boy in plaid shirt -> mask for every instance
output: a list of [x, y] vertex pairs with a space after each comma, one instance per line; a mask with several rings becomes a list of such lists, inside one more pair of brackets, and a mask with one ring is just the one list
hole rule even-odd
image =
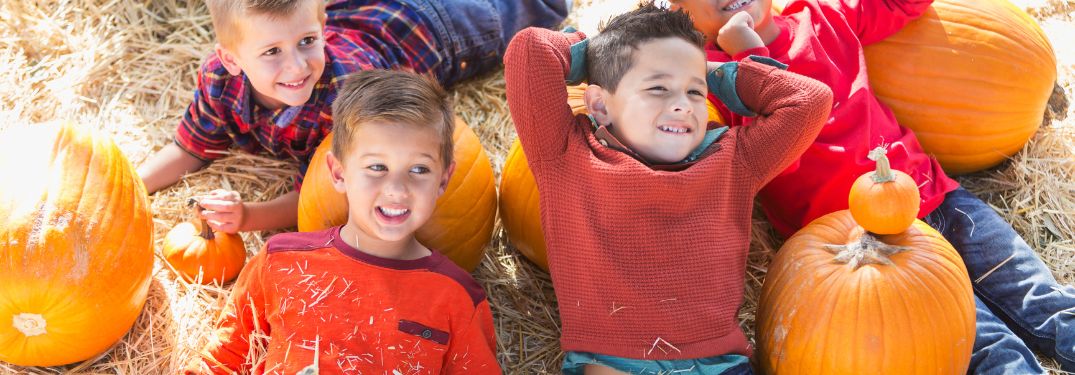
[[216, 230], [231, 232], [272, 229], [295, 225], [301, 178], [316, 147], [332, 128], [332, 105], [342, 75], [370, 69], [403, 69], [434, 76], [445, 86], [499, 66], [507, 42], [519, 29], [529, 26], [555, 27], [563, 20], [569, 7], [564, 0], [539, 0], [520, 2], [512, 0], [383, 0], [379, 1], [333, 0], [326, 5], [322, 0], [207, 0], [218, 43], [199, 71], [195, 97], [177, 128], [175, 141], [154, 154], [138, 170], [150, 194], [175, 183], [183, 174], [203, 167], [233, 146], [251, 153], [264, 152], [277, 158], [291, 158], [300, 161], [300, 175], [296, 177], [295, 190], [268, 202], [244, 203], [236, 191], [216, 190], [200, 200], [208, 224]]

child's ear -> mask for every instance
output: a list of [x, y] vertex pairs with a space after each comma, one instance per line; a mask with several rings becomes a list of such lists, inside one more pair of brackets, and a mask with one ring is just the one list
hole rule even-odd
[[439, 189], [438, 197], [444, 194], [451, 178], [454, 172], [456, 165], [454, 161], [446, 168], [445, 174], [443, 174]]
[[240, 75], [242, 71], [237, 62], [237, 56], [233, 53], [218, 43], [213, 47], [222, 64], [230, 75], [236, 76]]
[[334, 189], [340, 193], [346, 193], [343, 173], [344, 175], [344, 169], [341, 161], [330, 151], [326, 153], [326, 161]]
[[597, 122], [601, 126], [609, 125], [612, 121], [607, 108], [606, 101], [609, 93], [599, 86], [591, 84], [586, 87], [583, 96], [583, 100], [588, 112]]

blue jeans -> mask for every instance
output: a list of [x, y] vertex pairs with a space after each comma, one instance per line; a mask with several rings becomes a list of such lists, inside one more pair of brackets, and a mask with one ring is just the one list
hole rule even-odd
[[695, 375], [749, 375], [753, 374], [749, 359], [743, 355], [729, 354], [697, 359], [673, 360], [640, 360], [586, 352], [568, 351], [565, 355], [562, 365], [562, 375], [584, 375], [585, 365], [600, 365], [633, 375], [653, 375], [672, 374]]
[[989, 206], [962, 187], [947, 194], [942, 204], [925, 218], [926, 222], [941, 233], [960, 254], [968, 270], [976, 299], [977, 332], [969, 372], [977, 374], [1038, 374], [1044, 372], [1027, 345], [1056, 359], [1064, 371], [1075, 372], [1075, 287], [1059, 284], [1045, 264], [1011, 226]]
[[435, 72], [445, 86], [500, 67], [508, 43], [517, 32], [524, 28], [532, 26], [554, 28], [564, 20], [570, 9], [570, 0], [404, 0], [425, 17], [429, 21], [432, 31], [446, 58]]

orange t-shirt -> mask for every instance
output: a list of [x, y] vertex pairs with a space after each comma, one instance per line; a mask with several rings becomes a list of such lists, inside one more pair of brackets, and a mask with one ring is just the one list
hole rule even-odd
[[[495, 354], [495, 337], [491, 312], [484, 292], [469, 274], [435, 250], [430, 256], [413, 260], [384, 259], [364, 253], [346, 244], [339, 236], [340, 226], [319, 232], [282, 234], [272, 237], [263, 250], [251, 259], [237, 280], [216, 333], [203, 354], [211, 373], [241, 372], [294, 374], [315, 362], [315, 348], [319, 373], [376, 374], [501, 374]], [[204, 368], [187, 373], [205, 373]], [[252, 355], [265, 351], [265, 356]]]

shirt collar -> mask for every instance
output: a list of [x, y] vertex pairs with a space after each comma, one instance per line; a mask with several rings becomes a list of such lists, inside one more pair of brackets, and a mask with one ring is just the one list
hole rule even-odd
[[[584, 115], [594, 128], [594, 135], [597, 140], [602, 145], [624, 153], [641, 162], [652, 169], [666, 171], [677, 171], [682, 170], [692, 165], [720, 149], [720, 144], [715, 142], [730, 128], [727, 126], [714, 127], [707, 130], [703, 140], [685, 159], [675, 163], [667, 164], [659, 164], [648, 162], [634, 151], [625, 145], [614, 136], [610, 130], [611, 125], [597, 125], [597, 122], [589, 115]], [[711, 122], [710, 125], [717, 124]]]

